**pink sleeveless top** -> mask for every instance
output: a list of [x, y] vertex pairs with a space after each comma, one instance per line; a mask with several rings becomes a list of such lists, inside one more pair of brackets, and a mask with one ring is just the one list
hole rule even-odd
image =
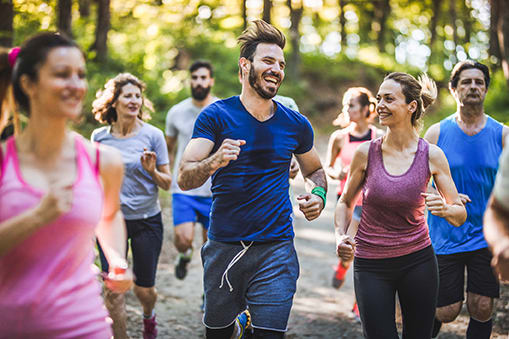
[[[350, 141], [350, 133], [348, 133], [343, 136], [344, 141], [341, 150], [337, 156], [335, 161], [340, 161], [344, 166], [348, 166], [352, 163], [353, 156], [359, 145], [367, 141], [364, 140], [362, 141]], [[346, 177], [342, 181], [341, 179], [338, 189], [338, 195], [341, 195], [345, 187], [348, 176], [344, 176]], [[374, 127], [370, 127], [370, 141], [376, 136], [376, 130]], [[356, 206], [362, 206], [362, 196], [360, 196], [357, 201]]]
[[363, 189], [363, 210], [357, 234], [355, 238], [357, 245], [354, 256], [361, 258], [376, 259], [398, 257], [418, 251], [431, 245], [428, 229], [424, 214], [425, 206], [425, 199], [419, 194], [426, 192], [428, 183], [431, 176], [429, 165], [429, 144], [424, 140], [419, 138], [418, 147], [413, 162], [406, 173], [397, 176], [389, 174], [383, 165], [382, 148], [382, 137], [371, 141], [368, 156], [368, 160]]
[[[111, 338], [111, 331], [100, 293], [101, 289], [93, 268], [94, 252], [94, 230], [101, 217], [103, 202], [103, 193], [99, 178], [98, 165], [94, 165], [86, 150], [81, 136], [76, 135], [75, 142], [77, 169], [77, 177], [73, 186], [73, 201], [71, 210], [54, 221], [42, 227], [0, 258], [0, 338]], [[10, 138], [6, 144], [6, 152], [0, 160], [1, 165], [0, 180], [0, 222], [12, 218], [37, 205], [44, 193], [24, 181], [19, 166], [14, 138]]]

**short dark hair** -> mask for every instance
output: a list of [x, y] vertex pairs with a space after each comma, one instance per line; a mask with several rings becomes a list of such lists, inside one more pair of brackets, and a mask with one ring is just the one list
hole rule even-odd
[[214, 70], [212, 65], [209, 61], [203, 60], [198, 60], [194, 62], [193, 62], [190, 67], [189, 70], [190, 73], [192, 73], [201, 68], [205, 68], [209, 70], [210, 77], [213, 78], [214, 76]]
[[460, 74], [463, 70], [472, 69], [479, 69], [484, 75], [485, 82], [488, 89], [490, 81], [490, 76], [488, 67], [485, 65], [476, 61], [470, 60], [466, 60], [460, 62], [455, 65], [452, 71], [449, 81], [449, 89], [455, 89], [458, 83]]
[[52, 32], [43, 32], [32, 37], [23, 43], [19, 52], [12, 75], [13, 92], [15, 100], [21, 109], [25, 110], [28, 115], [30, 104], [29, 99], [21, 87], [20, 80], [21, 76], [25, 74], [33, 81], [37, 80], [39, 69], [46, 60], [49, 53], [53, 48], [66, 47], [79, 48], [75, 42], [60, 33]]
[[240, 45], [240, 57], [243, 57], [253, 62], [253, 56], [259, 43], [277, 44], [282, 49], [284, 49], [286, 43], [286, 39], [283, 33], [275, 27], [262, 20], [255, 20], [252, 25], [245, 30], [237, 39], [237, 40]]

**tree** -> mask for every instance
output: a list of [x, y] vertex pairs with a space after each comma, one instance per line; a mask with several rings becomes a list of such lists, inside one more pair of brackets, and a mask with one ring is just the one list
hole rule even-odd
[[263, 0], [263, 15], [262, 19], [266, 22], [270, 24], [271, 22], [271, 14], [272, 4], [272, 0]]
[[346, 0], [339, 0], [339, 7], [340, 11], [339, 16], [340, 27], [341, 45], [341, 51], [343, 51], [346, 46], [346, 37], [347, 39], [346, 30], [346, 23], [345, 10]]
[[80, 17], [83, 18], [89, 17], [90, 13], [90, 0], [78, 0]]
[[244, 31], [247, 27], [247, 3], [246, 5], [247, 0], [241, 0], [242, 4], [241, 5], [241, 12], [243, 25], [243, 29]]
[[12, 46], [13, 38], [13, 19], [14, 17], [13, 4], [12, 0], [0, 0], [0, 46], [8, 47]]
[[110, 0], [98, 0], [97, 13], [97, 23], [95, 33], [95, 40], [93, 44], [90, 49], [96, 51], [96, 59], [99, 61], [105, 61], [107, 54], [107, 40], [108, 32], [110, 28]]
[[497, 28], [498, 41], [500, 50], [501, 63], [502, 67], [508, 86], [509, 86], [509, 5], [506, 0], [496, 0], [499, 11], [498, 15]]
[[499, 5], [500, 1], [496, 0], [490, 0], [490, 19], [489, 50], [489, 54], [496, 57], [500, 62], [501, 57], [500, 52], [501, 50], [499, 45], [498, 30], [498, 25], [500, 14], [500, 10]]
[[292, 0], [287, 0], [287, 5], [290, 10], [290, 16], [291, 24], [289, 34], [292, 48], [292, 52], [290, 56], [290, 62], [288, 66], [289, 70], [289, 74], [294, 78], [292, 79], [298, 79], [300, 71], [300, 64], [301, 62], [299, 46], [300, 38], [300, 24], [303, 14], [304, 9], [302, 3], [297, 7], [292, 6]]
[[457, 17], [456, 8], [456, 0], [450, 0], [449, 3], [449, 7], [450, 21], [452, 25], [453, 33], [453, 37], [454, 45], [457, 46], [459, 45], [457, 30], [457, 26], [456, 21]]
[[385, 52], [385, 35], [387, 23], [387, 19], [391, 9], [390, 6], [389, 0], [380, 0], [375, 6], [375, 17], [378, 24], [377, 43], [378, 51], [382, 53]]
[[58, 0], [57, 9], [57, 27], [60, 32], [63, 33], [69, 37], [72, 37], [72, 30], [71, 26], [72, 20], [72, 0]]

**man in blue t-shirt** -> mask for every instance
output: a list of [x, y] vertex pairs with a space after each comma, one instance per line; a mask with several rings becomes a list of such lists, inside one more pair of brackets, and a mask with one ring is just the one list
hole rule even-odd
[[239, 63], [242, 79], [242, 95], [217, 101], [203, 110], [196, 121], [192, 139], [183, 154], [177, 183], [185, 191], [199, 186], [211, 176], [213, 197], [208, 241], [201, 250], [204, 272], [205, 308], [204, 321], [207, 338], [242, 338], [245, 328], [246, 313], [238, 314], [248, 307], [255, 337], [284, 338], [300, 267], [293, 244], [292, 210], [289, 195], [289, 168], [292, 156], [295, 155], [310, 192], [297, 197], [300, 208], [307, 220], [317, 219], [324, 207], [327, 181], [318, 156], [313, 146], [313, 130], [308, 120], [302, 115], [273, 100], [284, 77], [285, 61], [283, 51], [286, 39], [280, 30], [258, 19], [237, 39], [241, 45]]
[[483, 234], [483, 215], [494, 184], [498, 166], [498, 160], [503, 148], [504, 138], [508, 133], [509, 129], [484, 113], [484, 101], [490, 81], [489, 70], [485, 65], [469, 60], [457, 63], [452, 72], [449, 83], [449, 88], [457, 103], [457, 112], [438, 123], [431, 126], [424, 137], [431, 143], [437, 144], [444, 152], [448, 160], [452, 175], [468, 214], [466, 222], [461, 227], [453, 227], [443, 218], [428, 214], [431, 240], [437, 256], [440, 277], [439, 292], [433, 337], [437, 336], [442, 322], [453, 322], [461, 311], [464, 295], [465, 267], [467, 271], [467, 306], [470, 316], [466, 337], [470, 339], [489, 338], [492, 330], [492, 316], [494, 301], [499, 295], [499, 285], [490, 267], [492, 257]]

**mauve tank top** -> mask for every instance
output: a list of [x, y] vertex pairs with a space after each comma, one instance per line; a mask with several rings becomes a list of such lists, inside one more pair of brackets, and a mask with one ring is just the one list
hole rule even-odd
[[[102, 214], [103, 200], [103, 191], [100, 181], [98, 164], [92, 162], [85, 147], [83, 138], [76, 134], [75, 142], [77, 177], [73, 185], [73, 200], [71, 210], [52, 222], [40, 228], [0, 258], [0, 338], [25, 338], [52, 339], [59, 338], [106, 339], [111, 337], [111, 330], [101, 296], [101, 288], [93, 268], [94, 252], [94, 232]], [[44, 193], [28, 184], [23, 178], [19, 165], [15, 140], [12, 136], [7, 142], [4, 157], [0, 159], [1, 166], [0, 181], [0, 222], [14, 217], [37, 205]]]
[[412, 253], [427, 247], [431, 244], [424, 213], [425, 207], [425, 200], [420, 193], [425, 192], [431, 175], [429, 167], [429, 146], [427, 142], [420, 138], [414, 159], [408, 170], [403, 175], [392, 175], [387, 172], [383, 163], [382, 148], [382, 138], [378, 138], [370, 142], [367, 166], [363, 188], [363, 210], [357, 234], [355, 238], [357, 245], [355, 252], [355, 257], [370, 259], [377, 259], [397, 257]]

